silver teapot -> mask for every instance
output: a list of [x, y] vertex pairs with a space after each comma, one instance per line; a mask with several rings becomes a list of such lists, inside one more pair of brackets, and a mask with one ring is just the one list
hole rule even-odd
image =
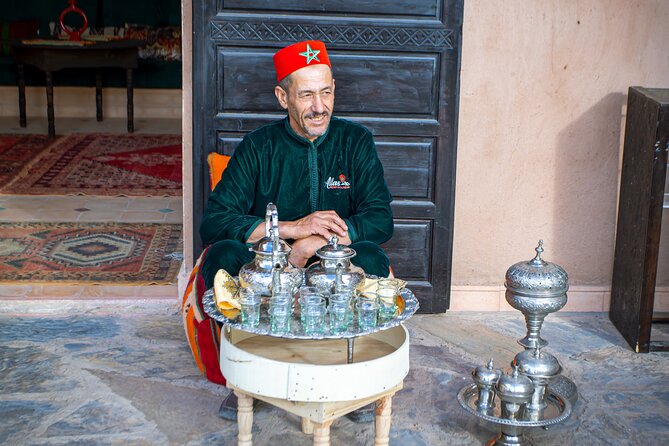
[[562, 369], [557, 359], [552, 355], [546, 352], [542, 351], [539, 346], [534, 349], [524, 350], [516, 355], [511, 365], [517, 366], [520, 373], [530, 378], [533, 384], [533, 393], [530, 401], [527, 406], [528, 415], [528, 419], [535, 421], [543, 418], [543, 412], [547, 406], [546, 399], [547, 395], [546, 388], [560, 373]]
[[512, 307], [522, 312], [526, 318], [527, 336], [517, 342], [527, 349], [546, 346], [548, 342], [540, 337], [540, 332], [544, 319], [548, 314], [560, 310], [567, 302], [568, 276], [565, 270], [558, 265], [545, 261], [540, 257], [543, 250], [543, 243], [541, 239], [536, 249], [536, 256], [531, 260], [514, 264], [507, 270], [505, 283], [506, 291], [506, 300]]
[[501, 417], [510, 420], [521, 420], [524, 418], [526, 405], [530, 402], [534, 389], [532, 381], [526, 376], [520, 374], [517, 366], [514, 362], [512, 365], [512, 373], [508, 375], [503, 373], [499, 378], [495, 387], [495, 391], [501, 402]]
[[306, 280], [307, 284], [329, 292], [338, 292], [341, 285], [354, 288], [364, 279], [365, 273], [363, 269], [350, 263], [350, 259], [356, 255], [355, 250], [346, 245], [342, 245], [338, 244], [338, 236], [332, 236], [328, 244], [317, 250], [316, 254], [322, 260], [308, 267], [306, 274]]
[[291, 265], [288, 261], [288, 256], [291, 250], [290, 245], [280, 238], [277, 207], [273, 203], [269, 203], [266, 208], [265, 229], [265, 236], [248, 249], [256, 253], [255, 259], [241, 267], [239, 274], [239, 280], [242, 287], [250, 288], [262, 296], [271, 296], [273, 290], [280, 288], [294, 294], [304, 280], [304, 274], [302, 270]]
[[479, 366], [472, 371], [472, 375], [478, 389], [478, 393], [477, 408], [480, 412], [485, 413], [491, 412], [494, 408], [495, 387], [502, 373], [501, 369], [494, 369], [493, 359], [491, 357], [487, 365], [488, 366]]

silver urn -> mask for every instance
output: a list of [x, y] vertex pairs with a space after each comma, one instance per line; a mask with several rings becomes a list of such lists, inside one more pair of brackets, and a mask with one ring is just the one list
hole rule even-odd
[[540, 337], [540, 332], [545, 316], [550, 313], [560, 310], [567, 303], [568, 276], [563, 268], [555, 264], [545, 261], [540, 257], [543, 251], [543, 242], [541, 239], [536, 249], [536, 255], [532, 260], [516, 263], [507, 270], [505, 279], [506, 295], [507, 302], [514, 308], [522, 312], [525, 317], [527, 326], [527, 336], [517, 342], [527, 349], [546, 346], [547, 342]]
[[363, 269], [352, 264], [350, 260], [356, 255], [355, 250], [346, 245], [338, 244], [338, 236], [332, 236], [328, 244], [317, 250], [316, 254], [320, 259], [320, 261], [310, 266], [306, 272], [306, 282], [309, 286], [313, 286], [325, 291], [331, 292], [336, 292], [341, 285], [354, 288], [364, 279], [365, 274]]
[[487, 365], [488, 366], [477, 366], [472, 372], [473, 379], [477, 386], [478, 392], [478, 398], [476, 404], [479, 411], [483, 413], [492, 413], [494, 407], [495, 387], [502, 373], [500, 369], [494, 369], [493, 359], [491, 357]]
[[532, 421], [536, 421], [543, 418], [543, 411], [547, 408], [546, 397], [546, 391], [547, 387], [560, 373], [562, 369], [557, 359], [551, 354], [541, 351], [540, 347], [523, 351], [517, 354], [512, 362], [512, 366], [516, 366], [521, 374], [526, 376], [533, 382], [533, 393], [530, 401], [527, 405], [527, 418]]
[[267, 206], [265, 224], [265, 235], [249, 249], [256, 254], [252, 261], [242, 266], [239, 273], [239, 280], [242, 287], [253, 289], [257, 293], [266, 297], [272, 295], [272, 291], [279, 288], [283, 290], [290, 290], [291, 294], [295, 293], [304, 280], [304, 274], [302, 270], [291, 265], [288, 261], [288, 256], [291, 250], [290, 245], [279, 237], [278, 212], [275, 204], [269, 202]]
[[511, 374], [502, 374], [499, 378], [495, 387], [496, 393], [500, 400], [501, 404], [501, 417], [510, 420], [523, 420], [525, 415], [525, 410], [526, 406], [531, 400], [533, 392], [533, 383], [529, 378], [519, 373], [517, 366], [513, 365], [513, 370]]

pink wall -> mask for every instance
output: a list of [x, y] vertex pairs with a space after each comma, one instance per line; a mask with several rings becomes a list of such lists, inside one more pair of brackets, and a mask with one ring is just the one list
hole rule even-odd
[[628, 86], [669, 88], [669, 1], [590, 0], [586, 1], [540, 0], [465, 0], [461, 75], [453, 286], [502, 285], [506, 269], [513, 263], [531, 258], [538, 239], [544, 239], [545, 258], [563, 266], [568, 272], [571, 284], [610, 287], [614, 248], [619, 169]]

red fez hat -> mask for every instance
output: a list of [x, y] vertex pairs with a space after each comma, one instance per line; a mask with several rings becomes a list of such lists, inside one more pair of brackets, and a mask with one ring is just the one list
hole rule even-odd
[[275, 53], [273, 57], [277, 78], [277, 82], [281, 82], [285, 77], [297, 70], [311, 65], [324, 64], [331, 68], [330, 61], [324, 43], [316, 40], [310, 40], [296, 43], [282, 49]]

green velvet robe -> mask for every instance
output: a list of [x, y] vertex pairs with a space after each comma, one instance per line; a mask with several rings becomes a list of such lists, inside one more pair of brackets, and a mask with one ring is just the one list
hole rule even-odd
[[335, 210], [347, 223], [352, 242], [370, 241], [380, 245], [391, 238], [393, 231], [392, 211], [390, 207], [391, 197], [383, 176], [383, 169], [377, 155], [372, 135], [366, 128], [353, 122], [333, 117], [327, 132], [312, 142], [297, 135], [292, 129], [287, 118], [264, 126], [246, 135], [238, 146], [220, 181], [210, 196], [200, 229], [201, 238], [205, 245], [227, 239], [245, 242], [258, 224], [264, 221], [266, 206], [269, 202], [277, 204], [279, 221], [293, 221], [319, 210]]

